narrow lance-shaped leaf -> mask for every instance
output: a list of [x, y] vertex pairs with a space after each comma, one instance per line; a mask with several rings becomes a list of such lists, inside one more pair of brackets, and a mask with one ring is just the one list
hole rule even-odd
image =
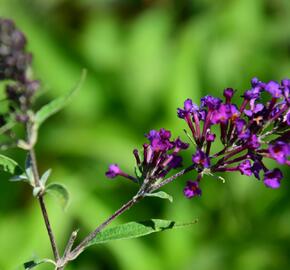
[[83, 70], [81, 77], [79, 81], [75, 87], [69, 92], [65, 95], [58, 98], [45, 105], [36, 113], [35, 118], [35, 123], [38, 128], [46, 119], [47, 119], [65, 107], [67, 103], [71, 100], [73, 94], [78, 90], [79, 90], [83, 83], [85, 79], [86, 75], [86, 70]]
[[57, 183], [50, 183], [45, 189], [45, 193], [51, 194], [52, 195], [56, 197], [60, 202], [64, 210], [68, 207], [69, 201], [69, 197], [70, 199], [69, 193], [67, 189], [64, 185]]
[[51, 169], [48, 169], [48, 170], [44, 172], [40, 179], [40, 183], [41, 182], [43, 186], [45, 186], [48, 179], [51, 173]]
[[22, 175], [18, 175], [12, 176], [9, 180], [9, 181], [14, 182], [21, 182], [19, 181], [29, 182], [27, 177], [26, 174], [20, 174]]
[[94, 239], [89, 242], [88, 246], [105, 243], [116, 240], [136, 238], [150, 234], [160, 232], [166, 230], [175, 229], [193, 225], [198, 221], [196, 220], [190, 222], [182, 223], [168, 220], [154, 219], [150, 220], [141, 222], [131, 222], [116, 226], [111, 228], [105, 229], [96, 235]]
[[33, 261], [29, 261], [23, 264], [25, 270], [29, 270], [36, 267], [37, 266], [43, 263], [51, 263], [55, 265], [55, 264], [52, 260], [48, 259], [42, 259], [44, 260], [37, 261], [31, 260]]
[[17, 174], [22, 171], [21, 170], [21, 169], [17, 162], [10, 158], [6, 156], [2, 155], [0, 155], [0, 166], [2, 171], [9, 173], [13, 175], [13, 174]]
[[160, 192], [152, 193], [148, 193], [144, 196], [151, 197], [155, 197], [163, 199], [166, 199], [170, 201], [171, 202], [173, 202], [173, 197], [170, 195], [163, 191], [158, 191]]

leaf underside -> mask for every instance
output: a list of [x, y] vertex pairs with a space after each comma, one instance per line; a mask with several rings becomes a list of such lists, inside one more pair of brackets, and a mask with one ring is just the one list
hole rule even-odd
[[64, 210], [66, 210], [68, 206], [70, 197], [69, 193], [67, 189], [64, 185], [57, 183], [51, 183], [46, 187], [45, 192], [54, 196], [58, 199], [60, 203]]
[[0, 166], [3, 171], [9, 173], [13, 175], [18, 173], [21, 172], [21, 169], [17, 163], [17, 162], [10, 158], [6, 156], [2, 155], [0, 155]]
[[168, 200], [172, 203], [173, 201], [173, 197], [165, 192], [164, 191], [160, 191], [155, 193], [150, 193], [146, 194], [146, 197], [155, 197], [163, 199], [167, 199]]
[[90, 246], [96, 244], [101, 244], [116, 240], [128, 239], [135, 238], [167, 230], [180, 228], [193, 225], [198, 221], [196, 220], [190, 222], [182, 223], [168, 220], [154, 219], [150, 220], [141, 222], [131, 222], [119, 225], [111, 228], [105, 229], [96, 235], [96, 237], [92, 240], [91, 240], [87, 246]]

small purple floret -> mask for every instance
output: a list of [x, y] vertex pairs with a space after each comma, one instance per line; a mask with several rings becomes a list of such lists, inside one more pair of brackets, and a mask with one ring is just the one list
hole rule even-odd
[[151, 144], [150, 144], [153, 150], [156, 151], [165, 151], [170, 149], [174, 146], [173, 145], [169, 140], [171, 136], [171, 132], [167, 130], [163, 129], [158, 130], [160, 131], [152, 130], [146, 135], [145, 135], [149, 140]]
[[250, 149], [256, 150], [257, 149], [261, 146], [260, 141], [256, 134], [252, 134], [249, 139], [247, 145]]
[[231, 88], [226, 88], [223, 93], [223, 94], [226, 99], [226, 101], [230, 101], [232, 98], [234, 94], [234, 90]]
[[184, 189], [184, 194], [187, 198], [191, 198], [195, 196], [201, 196], [202, 192], [200, 188], [199, 187], [199, 182], [197, 181], [193, 181], [189, 180], [188, 182], [187, 180], [187, 184], [185, 188]]
[[277, 141], [274, 145], [270, 145], [269, 148], [269, 153], [271, 157], [275, 159], [278, 163], [283, 164], [285, 164], [289, 155], [290, 155], [290, 146], [289, 144], [282, 141]]
[[253, 175], [252, 174], [252, 168], [250, 160], [246, 160], [242, 162], [241, 162], [239, 166], [238, 167], [239, 171], [240, 169], [241, 174], [249, 176]]
[[282, 173], [279, 169], [275, 168], [274, 170], [270, 170], [265, 173], [264, 178], [264, 184], [268, 187], [274, 189], [276, 189], [280, 187], [280, 183], [282, 178], [283, 178], [283, 174]]
[[113, 164], [109, 165], [109, 168], [107, 172], [106, 171], [106, 176], [109, 178], [114, 178], [121, 174], [122, 172], [118, 165], [116, 164]]
[[192, 156], [192, 159], [193, 163], [194, 163], [203, 167], [206, 168], [210, 167], [210, 160], [208, 156], [201, 150], [198, 149], [195, 155]]
[[261, 88], [257, 86], [251, 89], [246, 91], [243, 96], [246, 100], [255, 100], [259, 98], [261, 93]]
[[212, 133], [208, 133], [206, 136], [206, 141], [209, 142], [214, 142], [216, 137], [216, 135]]
[[187, 99], [187, 101], [186, 99], [184, 103], [184, 107], [183, 109], [179, 108], [177, 109], [177, 113], [179, 118], [184, 118], [188, 115], [189, 115], [195, 111], [199, 111], [197, 110], [199, 109], [197, 105], [193, 103], [191, 99]]
[[211, 110], [213, 110], [218, 109], [222, 102], [222, 100], [218, 98], [208, 95], [202, 98], [201, 99], [201, 103], [202, 107], [206, 107]]
[[282, 89], [281, 91], [279, 83], [274, 81], [271, 81], [267, 83], [265, 87], [265, 90], [271, 94], [273, 98], [280, 98], [282, 95]]

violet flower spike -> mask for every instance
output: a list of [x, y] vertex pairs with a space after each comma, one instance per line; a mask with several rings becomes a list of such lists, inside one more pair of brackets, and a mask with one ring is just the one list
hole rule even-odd
[[[224, 89], [225, 104], [218, 98], [208, 95], [201, 99], [201, 106], [199, 112], [204, 112], [204, 117], [198, 119], [203, 122], [203, 130], [199, 137], [194, 137], [198, 148], [191, 158], [199, 175], [198, 185], [202, 180], [202, 177], [207, 174], [212, 175], [218, 172], [231, 172], [240, 171], [241, 174], [248, 176], [254, 175], [258, 179], [260, 179], [260, 172], [264, 171], [264, 182], [266, 186], [273, 188], [279, 188], [282, 177], [282, 172], [278, 169], [269, 170], [265, 165], [263, 159], [268, 158], [276, 160], [279, 164], [290, 165], [288, 158], [290, 154], [290, 148], [289, 139], [290, 135], [289, 124], [290, 124], [289, 93], [290, 79], [284, 79], [280, 84], [273, 81], [266, 83], [262, 82], [257, 78], [253, 78], [251, 82], [252, 89], [244, 91], [240, 105], [231, 103], [235, 91], [231, 88]], [[212, 145], [217, 142], [218, 137], [224, 148], [213, 154], [213, 149]], [[215, 136], [212, 130], [218, 124], [220, 128], [220, 136]], [[193, 196], [190, 192], [190, 188], [193, 184], [188, 184], [185, 189], [187, 197]], [[196, 130], [197, 125], [191, 122], [193, 127], [191, 129]], [[269, 146], [269, 138], [272, 142]]]

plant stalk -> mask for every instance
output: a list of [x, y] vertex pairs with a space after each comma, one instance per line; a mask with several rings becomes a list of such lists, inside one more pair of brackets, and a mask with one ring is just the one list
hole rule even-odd
[[[68, 261], [69, 261], [73, 260], [82, 253], [91, 240], [95, 238], [97, 234], [101, 231], [114, 220], [119, 216], [129, 209], [143, 198], [144, 198], [144, 192], [138, 192], [133, 198], [126, 203], [120, 208], [111, 216], [100, 225], [83, 240], [74, 250], [67, 255], [67, 258], [63, 258]], [[171, 182], [177, 178], [194, 169], [196, 165], [192, 165], [187, 168], [166, 179], [162, 182], [160, 184], [156, 185], [150, 190], [149, 191], [150, 193]], [[61, 268], [57, 269], [61, 270]]]
[[111, 216], [100, 225], [83, 240], [69, 255], [69, 260], [74, 260], [85, 248], [92, 239], [102, 230], [115, 219], [123, 213], [128, 210], [135, 204], [143, 198], [143, 196], [141, 195], [136, 195], [119, 209]]
[[[56, 242], [49, 219], [49, 218], [45, 204], [43, 195], [41, 192], [38, 197], [38, 199], [45, 224], [49, 238], [54, 257], [55, 261], [58, 262], [60, 258], [59, 253]], [[30, 155], [32, 171], [35, 183], [35, 186], [38, 187], [40, 186], [40, 181], [35, 152], [33, 145], [29, 150], [29, 155]], [[30, 144], [31, 135], [30, 128], [28, 125], [27, 128], [28, 141]]]

